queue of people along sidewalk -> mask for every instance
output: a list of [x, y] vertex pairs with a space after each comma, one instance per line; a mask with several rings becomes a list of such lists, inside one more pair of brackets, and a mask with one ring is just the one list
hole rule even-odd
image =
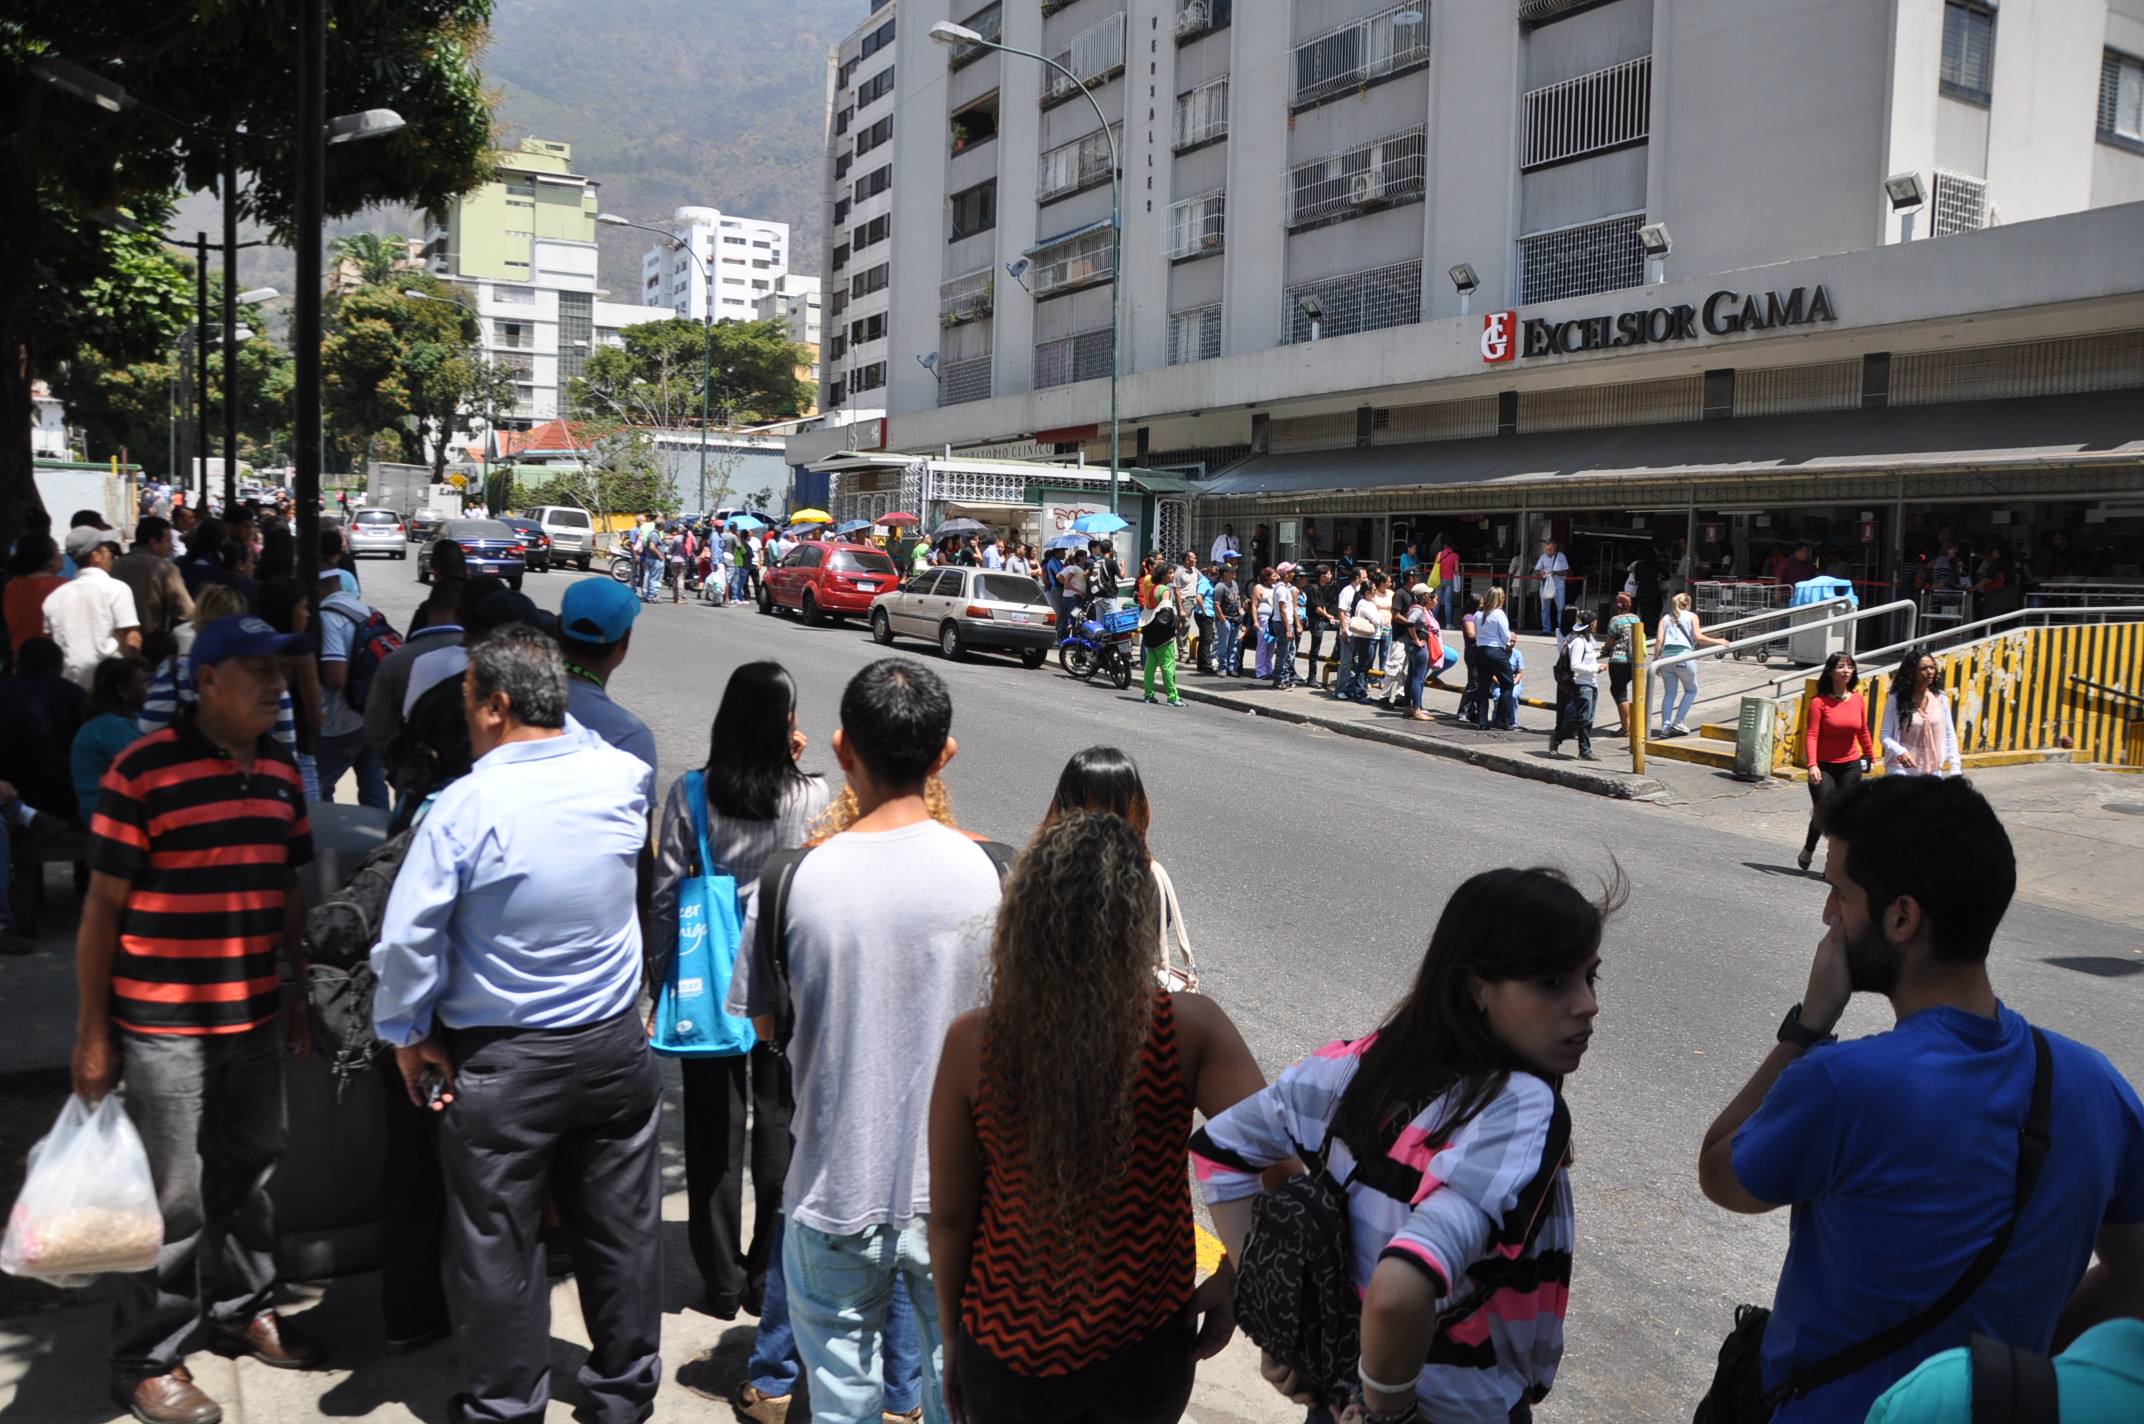
[[[1174, 1420], [1241, 1318], [1275, 1387], [1318, 1419], [1523, 1421], [1557, 1381], [1570, 1290], [1586, 1288], [1570, 1180], [1586, 1124], [1563, 1094], [1593, 1043], [1599, 966], [1615, 962], [1621, 875], [1591, 893], [1552, 868], [1489, 868], [1456, 886], [1378, 1023], [1344, 1023], [1269, 1085], [1221, 1005], [1163, 975], [1175, 897], [1145, 841], [1155, 815], [1129, 757], [1103, 747], [1076, 756], [1024, 848], [960, 831], [941, 777], [957, 753], [951, 692], [926, 666], [885, 658], [850, 679], [831, 748], [843, 790], [804, 772], [795, 684], [772, 662], [736, 667], [721, 694], [705, 765], [664, 786], [647, 726], [609, 694], [643, 604], [624, 584], [576, 582], [556, 617], [478, 579], [425, 605], [430, 634], [383, 658], [360, 636], [313, 695], [401, 699], [360, 733], [395, 777], [397, 836], [374, 854], [382, 905], [369, 1047], [403, 1185], [429, 1181], [436, 1205], [383, 1220], [383, 1248], [402, 1276], [382, 1332], [397, 1350], [453, 1336], [463, 1389], [444, 1404], [455, 1424], [541, 1419], [551, 1394], [547, 1244], [570, 1258], [591, 1347], [577, 1384], [587, 1418], [646, 1420], [662, 1382], [661, 1105], [650, 998], [676, 992], [687, 915], [705, 945], [708, 877], [733, 886], [737, 959], [721, 1008], [752, 1027], [737, 1050], [680, 1064], [690, 1251], [714, 1315], [759, 1317], [739, 1414], [780, 1424], [801, 1387], [817, 1420]], [[1881, 737], [1899, 775], [1855, 782], [1852, 663], [1830, 666], [1808, 747], [1827, 895], [1801, 1001], [1750, 1039], [1777, 1041], [1701, 1142], [1697, 1183], [1732, 1213], [1795, 1207], [1771, 1315], [1738, 1324], [1702, 1418], [1735, 1419], [1729, 1396], [1764, 1397], [1782, 1421], [1952, 1419], [1969, 1334], [2047, 1356], [2065, 1383], [2144, 1352], [2144, 1227], [2144, 1104], [2097, 1051], [2032, 1026], [1997, 997], [1986, 960], [2016, 884], [2008, 832], [1956, 766], [1932, 661], [1907, 659]], [[221, 1413], [183, 1364], [202, 1342], [282, 1368], [309, 1369], [377, 1343], [318, 1339], [279, 1313], [269, 1178], [285, 1143], [281, 1058], [309, 1051], [309, 924], [294, 873], [312, 854], [305, 779], [283, 725], [298, 665], [322, 669], [296, 601], [274, 621], [238, 610], [198, 626], [164, 724], [114, 754], [91, 813], [74, 1086], [92, 1100], [120, 1087], [151, 1156], [168, 1237], [156, 1269], [120, 1278], [110, 1362], [117, 1402], [148, 1424], [207, 1424]], [[1390, 581], [1350, 578], [1331, 604], [1347, 690], [1389, 628]], [[1467, 618], [1482, 690], [1507, 703], [1509, 630], [1494, 603]], [[1278, 571], [1242, 604], [1287, 632], [1321, 602]], [[1856, 993], [1890, 1001], [1893, 1030], [1843, 1043], [1833, 1030]], [[1402, 609], [1394, 653], [1427, 670], [1435, 615], [1421, 598]], [[1591, 719], [1596, 658], [1559, 658], [1571, 727]], [[1187, 1158], [1226, 1252], [1198, 1279]], [[1204, 598], [1168, 567], [1146, 578], [1154, 600]], [[149, 694], [117, 674], [96, 679], [100, 708]], [[1942, 1304], [1909, 1339], [1885, 1332]]]

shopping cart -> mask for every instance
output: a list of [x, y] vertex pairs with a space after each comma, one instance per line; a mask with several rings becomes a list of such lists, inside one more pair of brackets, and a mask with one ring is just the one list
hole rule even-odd
[[[1715, 584], [1717, 604], [1714, 610], [1723, 622], [1775, 610], [1783, 611], [1789, 607], [1793, 591], [1791, 585], [1770, 581], [1738, 581], [1720, 581]], [[1779, 637], [1733, 649], [1733, 656], [1738, 660], [1753, 656], [1761, 663], [1767, 663], [1774, 655], [1783, 659], [1789, 655], [1789, 641], [1786, 621], [1783, 617], [1779, 623]], [[1737, 631], [1736, 638], [1747, 636], [1744, 632]]]
[[1937, 633], [1964, 623], [1970, 616], [1970, 591], [1961, 589], [1931, 589], [1923, 592], [1920, 624], [1923, 635]]

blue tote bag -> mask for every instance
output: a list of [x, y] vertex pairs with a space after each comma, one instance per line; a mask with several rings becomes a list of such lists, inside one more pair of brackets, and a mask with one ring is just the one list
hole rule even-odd
[[752, 1022], [726, 1014], [723, 1005], [741, 946], [741, 910], [736, 882], [733, 876], [711, 874], [704, 775], [697, 770], [686, 773], [686, 796], [693, 814], [697, 853], [689, 876], [679, 884], [677, 943], [658, 1000], [653, 1049], [669, 1056], [714, 1057], [746, 1054], [757, 1040]]

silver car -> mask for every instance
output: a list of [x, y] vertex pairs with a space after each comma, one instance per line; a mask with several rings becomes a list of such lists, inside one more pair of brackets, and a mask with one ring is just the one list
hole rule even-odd
[[355, 512], [346, 535], [348, 551], [355, 557], [370, 553], [384, 554], [396, 559], [407, 559], [409, 537], [407, 525], [399, 513], [384, 509], [362, 509]]
[[1056, 618], [1039, 584], [1029, 577], [980, 568], [944, 567], [927, 569], [873, 600], [869, 616], [873, 638], [883, 646], [902, 635], [935, 642], [943, 656], [954, 659], [974, 650], [1017, 652], [1024, 667], [1039, 668], [1058, 641]]

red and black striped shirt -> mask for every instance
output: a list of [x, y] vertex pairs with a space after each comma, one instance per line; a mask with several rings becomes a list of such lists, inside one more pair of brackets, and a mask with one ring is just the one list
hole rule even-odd
[[276, 955], [283, 938], [286, 876], [313, 856], [302, 779], [289, 753], [269, 735], [259, 739], [251, 771], [244, 772], [184, 715], [126, 748], [107, 772], [91, 830], [89, 866], [131, 883], [121, 920], [112, 989], [113, 1018], [118, 1027], [137, 1033], [205, 1035], [242, 1032], [270, 1021], [278, 1010], [279, 978]]

